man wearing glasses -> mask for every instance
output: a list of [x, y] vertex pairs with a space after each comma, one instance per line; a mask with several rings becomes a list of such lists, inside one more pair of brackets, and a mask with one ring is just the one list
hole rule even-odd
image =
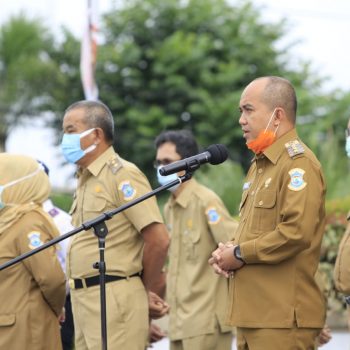
[[[227, 350], [232, 348], [232, 328], [225, 325], [228, 295], [228, 280], [218, 278], [209, 267], [207, 262], [213, 249], [217, 247], [217, 243], [233, 238], [237, 225], [230, 215], [220, 198], [212, 191], [200, 184], [193, 178], [170, 189], [171, 195], [164, 209], [165, 221], [168, 227], [171, 238], [169, 262], [167, 277], [167, 300], [170, 306], [169, 325], [170, 350]], [[198, 146], [192, 134], [186, 130], [179, 131], [167, 131], [160, 134], [155, 141], [157, 151], [155, 164], [158, 180], [161, 185], [171, 182], [184, 173], [161, 176], [158, 171], [162, 166], [198, 154]]]

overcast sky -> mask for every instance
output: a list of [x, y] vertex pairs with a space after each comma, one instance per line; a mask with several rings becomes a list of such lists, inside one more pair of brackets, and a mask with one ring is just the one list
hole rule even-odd
[[[287, 43], [296, 40], [300, 41], [293, 51], [294, 62], [296, 62], [301, 58], [311, 61], [314, 69], [319, 71], [322, 76], [328, 76], [330, 79], [326, 86], [328, 88], [334, 88], [338, 87], [350, 91], [350, 75], [348, 66], [350, 59], [350, 41], [348, 37], [350, 30], [350, 0], [254, 0], [253, 3], [261, 8], [262, 17], [265, 22], [277, 22], [282, 18], [287, 18], [290, 25], [289, 35], [284, 39]], [[11, 15], [18, 14], [20, 10], [31, 16], [37, 16], [43, 19], [46, 25], [51, 28], [58, 29], [63, 24], [71, 29], [77, 37], [81, 37], [87, 0], [1, 0], [0, 25], [4, 23]], [[62, 158], [59, 150], [51, 145], [52, 131], [40, 128], [32, 128], [28, 126], [21, 126], [11, 133], [7, 143], [7, 151], [19, 153], [25, 153], [41, 159], [47, 163], [51, 169], [52, 181], [56, 187], [63, 187], [67, 182], [67, 174], [72, 172], [72, 166], [62, 167]], [[99, 0], [100, 12], [107, 12], [114, 0]], [[41, 140], [36, 142], [22, 141], [27, 139], [29, 133], [32, 140]], [[69, 188], [75, 185], [69, 182]]]
[[[322, 74], [330, 77], [329, 88], [339, 87], [350, 90], [350, 84], [348, 64], [350, 53], [350, 41], [348, 37], [350, 30], [350, 0], [344, 0], [253, 0], [253, 3], [262, 8], [262, 18], [267, 22], [276, 22], [283, 17], [287, 18], [290, 24], [290, 30], [286, 40], [299, 40], [300, 42], [295, 49], [295, 59], [301, 57], [312, 61], [315, 69], [320, 70]], [[58, 28], [62, 24], [66, 25], [79, 37], [82, 33], [85, 7], [88, 0], [1, 0], [0, 24], [4, 22], [10, 15], [18, 13], [21, 9], [30, 15], [39, 16], [44, 19], [45, 23], [52, 28]], [[99, 0], [100, 13], [107, 11], [111, 7], [113, 0]], [[114, 1], [119, 4], [122, 0]]]

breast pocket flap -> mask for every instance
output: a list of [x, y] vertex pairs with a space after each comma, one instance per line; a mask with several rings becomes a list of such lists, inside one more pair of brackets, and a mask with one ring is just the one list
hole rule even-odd
[[15, 314], [3, 314], [1, 315], [0, 316], [0, 327], [9, 326], [13, 326], [11, 325], [15, 324], [16, 317]]
[[268, 190], [263, 190], [265, 191], [258, 192], [256, 195], [254, 203], [254, 207], [257, 208], [263, 208], [267, 209], [272, 208], [275, 206], [276, 202], [276, 191]]

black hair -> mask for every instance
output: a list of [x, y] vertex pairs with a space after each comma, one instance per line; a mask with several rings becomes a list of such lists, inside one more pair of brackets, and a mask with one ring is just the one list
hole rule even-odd
[[199, 150], [198, 145], [192, 133], [188, 130], [168, 130], [170, 131], [165, 131], [158, 135], [155, 140], [155, 144], [156, 150], [163, 144], [168, 142], [173, 143], [176, 147], [176, 152], [180, 155], [181, 159], [184, 159], [192, 156], [198, 154]]

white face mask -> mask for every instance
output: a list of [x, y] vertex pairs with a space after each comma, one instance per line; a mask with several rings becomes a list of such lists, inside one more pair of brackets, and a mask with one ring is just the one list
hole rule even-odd
[[[157, 172], [157, 177], [158, 181], [161, 186], [165, 185], [177, 179], [178, 179], [178, 177], [176, 173], [171, 174], [166, 176], [162, 176], [159, 172], [159, 169], [163, 166], [159, 166], [156, 170]], [[178, 184], [173, 186], [167, 189], [170, 190], [168, 191], [174, 192], [177, 190], [181, 183]]]
[[12, 186], [18, 183], [34, 176], [42, 170], [42, 168], [43, 167], [39, 166], [38, 169], [31, 173], [25, 176], [13, 181], [8, 183], [4, 185], [0, 185], [0, 210], [4, 208], [7, 205], [12, 205], [9, 203], [5, 204], [1, 199], [4, 189]]

